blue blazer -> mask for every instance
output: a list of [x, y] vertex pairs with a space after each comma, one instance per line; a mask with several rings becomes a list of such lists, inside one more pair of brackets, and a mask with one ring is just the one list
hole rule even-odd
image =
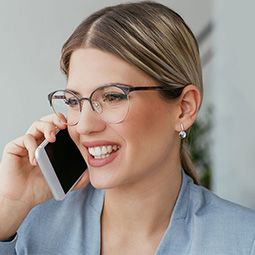
[[[168, 227], [155, 253], [157, 255], [255, 255], [255, 213], [251, 210], [219, 198], [211, 192], [200, 186], [195, 185], [191, 179], [183, 171], [183, 177], [181, 189]], [[10, 255], [14, 254], [23, 255], [79, 255], [83, 254], [90, 255], [100, 255], [100, 218], [102, 210], [104, 198], [104, 191], [94, 189], [90, 184], [84, 189], [71, 192], [64, 201], [59, 201], [51, 200], [34, 208], [27, 217], [21, 226], [15, 239], [10, 242], [0, 242], [0, 255]]]

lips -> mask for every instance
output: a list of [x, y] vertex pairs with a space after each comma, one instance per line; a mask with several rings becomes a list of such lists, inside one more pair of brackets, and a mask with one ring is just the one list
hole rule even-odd
[[119, 149], [120, 149], [120, 145], [118, 144], [106, 141], [100, 141], [96, 142], [89, 142], [83, 143], [83, 146], [85, 146], [88, 152], [88, 164], [93, 167], [101, 167], [111, 162], [117, 157]]

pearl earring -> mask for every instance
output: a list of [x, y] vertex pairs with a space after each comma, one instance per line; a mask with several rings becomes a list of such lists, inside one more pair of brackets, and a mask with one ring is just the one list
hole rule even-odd
[[180, 139], [182, 139], [186, 138], [186, 134], [187, 135], [185, 131], [182, 123], [180, 123], [181, 131], [180, 130], [179, 135]]

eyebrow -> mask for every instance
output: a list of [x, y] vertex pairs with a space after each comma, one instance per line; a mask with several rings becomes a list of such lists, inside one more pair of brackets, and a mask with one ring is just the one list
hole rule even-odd
[[[92, 92], [101, 87], [109, 86], [113, 85], [111, 86], [118, 85], [122, 85], [127, 86], [134, 87], [134, 85], [127, 84], [119, 82], [110, 82], [108, 83], [102, 84], [95, 88]], [[70, 91], [76, 95], [80, 97], [82, 97], [81, 93], [78, 92], [74, 90], [70, 89], [65, 89], [68, 91]]]
[[74, 90], [70, 89], [66, 89], [66, 91], [69, 91], [80, 97], [82, 97], [82, 95], [78, 92]]

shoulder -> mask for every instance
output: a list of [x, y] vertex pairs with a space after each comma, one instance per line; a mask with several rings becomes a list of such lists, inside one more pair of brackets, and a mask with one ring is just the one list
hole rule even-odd
[[104, 191], [95, 189], [90, 183], [87, 187], [79, 190], [73, 191], [68, 194], [65, 199], [61, 201], [57, 201], [52, 199], [44, 203], [37, 206], [31, 211], [26, 220], [31, 220], [34, 218], [43, 218], [47, 217], [47, 220], [50, 213], [52, 219], [57, 220], [63, 217], [65, 218], [65, 222], [68, 218], [72, 218], [73, 214], [77, 215], [79, 213], [83, 215], [96, 213], [94, 214], [101, 213], [101, 208], [103, 197]]
[[[195, 212], [198, 215], [214, 219], [216, 217], [218, 221], [223, 220], [231, 221], [235, 220], [235, 224], [241, 226], [251, 222], [255, 223], [255, 211], [232, 202], [226, 200], [221, 198], [212, 192], [201, 186], [196, 185], [192, 183], [190, 185], [190, 201], [191, 211]], [[253, 232], [255, 233], [255, 229], [251, 227]], [[218, 219], [217, 216], [221, 216]]]
[[96, 189], [89, 184], [86, 188], [71, 192], [67, 196], [63, 201], [57, 201], [53, 199], [35, 207], [29, 214], [18, 231], [18, 238], [16, 246], [17, 251], [21, 254], [82, 254], [85, 250], [89, 255], [91, 250], [96, 249], [98, 240], [100, 240], [98, 233], [100, 232], [100, 216], [103, 204], [104, 195], [104, 191]]
[[210, 244], [215, 248], [228, 250], [228, 252], [232, 251], [234, 253], [225, 253], [228, 254], [250, 254], [251, 248], [254, 242], [255, 236], [255, 212], [252, 210], [226, 200], [219, 197], [212, 192], [200, 186], [190, 183], [190, 207], [188, 211], [188, 217], [191, 221], [197, 235], [193, 237], [203, 244], [204, 243]]
[[59, 201], [52, 199], [46, 202], [35, 207], [30, 213], [29, 217], [37, 216], [39, 214], [51, 213], [52, 216], [56, 215], [61, 216], [61, 211], [65, 215], [63, 216], [68, 217], [68, 215], [73, 213], [74, 210], [71, 210], [72, 207], [76, 212], [79, 211], [86, 213], [91, 211], [96, 213], [98, 211], [100, 214], [100, 206], [102, 201], [103, 195], [103, 191], [95, 189], [90, 183], [88, 186], [82, 189], [70, 192], [63, 201]]

